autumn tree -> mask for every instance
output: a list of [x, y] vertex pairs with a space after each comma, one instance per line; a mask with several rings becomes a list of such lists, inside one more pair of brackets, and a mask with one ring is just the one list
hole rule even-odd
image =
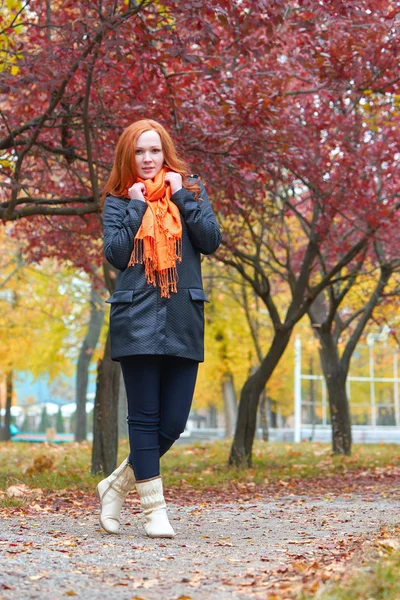
[[80, 347], [76, 371], [76, 399], [75, 440], [78, 442], [86, 440], [87, 430], [87, 415], [86, 411], [87, 393], [89, 374], [89, 367], [99, 340], [105, 314], [102, 298], [93, 282], [90, 290], [89, 309], [89, 315], [86, 332]]
[[[319, 350], [321, 365], [327, 386], [332, 428], [333, 452], [350, 454], [352, 441], [351, 430], [351, 416], [346, 384], [352, 356], [361, 337], [376, 308], [383, 299], [386, 291], [390, 289], [394, 274], [399, 268], [400, 262], [397, 256], [390, 256], [390, 252], [385, 251], [382, 242], [375, 242], [375, 258], [374, 262], [366, 260], [367, 252], [362, 253], [352, 266], [350, 271], [331, 282], [327, 289], [316, 298], [308, 312], [315, 334], [320, 343]], [[398, 236], [394, 230], [390, 241], [394, 242]], [[356, 303], [349, 301], [350, 296], [358, 296]], [[398, 240], [395, 247], [400, 247]], [[396, 284], [397, 294], [399, 289]]]
[[205, 362], [200, 365], [198, 380], [196, 386], [194, 406], [204, 408], [214, 406], [225, 413], [226, 431], [227, 437], [232, 437], [236, 423], [237, 411], [237, 398], [242, 386], [258, 362], [259, 348], [267, 345], [270, 335], [267, 316], [262, 312], [251, 287], [239, 277], [235, 271], [214, 260], [203, 257], [203, 285], [210, 302], [205, 307]]
[[[275, 331], [274, 339], [258, 370], [245, 384], [241, 393], [238, 421], [229, 463], [250, 464], [259, 396], [282, 356], [295, 326], [330, 282], [351, 272], [359, 257], [387, 227], [398, 227], [398, 202], [399, 182], [396, 164], [399, 149], [397, 97], [399, 82], [397, 71], [397, 38], [393, 20], [395, 16], [388, 3], [364, 2], [356, 7], [342, 2], [340, 12], [331, 4], [323, 7], [312, 2], [303, 2], [299, 10], [288, 11], [272, 37], [269, 52], [263, 63], [253, 67], [253, 79], [268, 74], [276, 83], [276, 92], [267, 100], [263, 89], [255, 84], [247, 104], [253, 103], [253, 114], [240, 129], [241, 137], [235, 151], [246, 149], [246, 160], [253, 159], [254, 175], [238, 172], [248, 190], [241, 197], [232, 193], [220, 202], [226, 213], [237, 212], [225, 229], [225, 253], [218, 258], [236, 269], [253, 287], [268, 309]], [[275, 294], [284, 281], [291, 296], [290, 302], [284, 306], [277, 304]], [[338, 443], [336, 451], [347, 452], [346, 447]], [[379, 103], [371, 102], [371, 96], [380, 98]], [[246, 69], [240, 75], [246, 81]], [[226, 144], [233, 143], [227, 135]], [[318, 269], [323, 262], [324, 272]], [[372, 130], [372, 116], [376, 125]]]

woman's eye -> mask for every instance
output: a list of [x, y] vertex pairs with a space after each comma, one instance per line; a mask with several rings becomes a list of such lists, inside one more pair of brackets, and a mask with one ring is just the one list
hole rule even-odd
[[140, 154], [141, 152], [141, 150], [136, 150], [136, 154]]
[[153, 149], [153, 152], [157, 153], [161, 151], [158, 149]]

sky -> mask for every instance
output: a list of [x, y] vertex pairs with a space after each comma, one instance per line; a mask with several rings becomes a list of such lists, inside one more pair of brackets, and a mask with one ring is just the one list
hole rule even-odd
[[[64, 375], [59, 377], [50, 384], [48, 375], [39, 376], [35, 381], [30, 372], [25, 372], [17, 372], [14, 381], [14, 387], [16, 395], [16, 405], [23, 406], [30, 403], [39, 403], [52, 402], [61, 405], [75, 401], [75, 373], [70, 377]], [[89, 378], [87, 394], [87, 399], [94, 401], [96, 378], [95, 365], [93, 365], [89, 374]], [[33, 398], [36, 402], [31, 402]]]

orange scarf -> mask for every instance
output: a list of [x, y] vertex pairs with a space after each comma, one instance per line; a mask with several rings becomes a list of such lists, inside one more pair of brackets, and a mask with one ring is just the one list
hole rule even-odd
[[164, 177], [168, 169], [163, 167], [153, 180], [137, 177], [136, 182], [143, 182], [146, 187], [146, 200], [148, 206], [134, 240], [134, 247], [127, 267], [144, 262], [146, 279], [148, 283], [154, 286], [159, 285], [161, 290], [161, 297], [170, 298], [170, 291], [177, 293], [176, 284], [178, 280], [175, 260], [182, 261], [182, 228], [179, 208], [170, 200], [171, 194], [170, 184], [164, 185]]

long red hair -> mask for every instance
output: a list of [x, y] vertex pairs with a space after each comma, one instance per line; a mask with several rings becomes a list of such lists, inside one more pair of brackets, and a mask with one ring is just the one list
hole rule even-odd
[[183, 184], [188, 191], [193, 192], [197, 200], [200, 192], [200, 187], [195, 183], [187, 181], [191, 173], [190, 169], [187, 163], [178, 156], [174, 143], [171, 137], [164, 127], [159, 123], [150, 119], [143, 119], [135, 122], [130, 125], [124, 130], [119, 139], [116, 148], [114, 162], [110, 176], [103, 190], [101, 198], [101, 206], [103, 206], [106, 195], [109, 193], [117, 197], [128, 198], [128, 189], [137, 181], [137, 176], [135, 156], [136, 144], [139, 137], [144, 131], [154, 130], [160, 135], [165, 166], [182, 176]]

